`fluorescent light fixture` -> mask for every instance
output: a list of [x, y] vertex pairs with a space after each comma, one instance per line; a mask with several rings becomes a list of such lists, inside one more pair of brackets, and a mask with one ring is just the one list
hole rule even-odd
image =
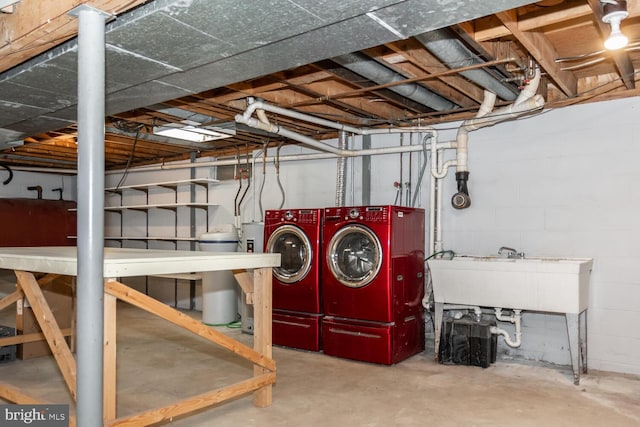
[[229, 129], [219, 126], [206, 126], [204, 127], [176, 124], [152, 128], [154, 134], [174, 138], [196, 142], [207, 142], [231, 137], [236, 134], [235, 129]]
[[620, 22], [628, 16], [627, 5], [625, 0], [601, 0], [603, 7], [603, 14], [602, 21], [610, 25], [611, 27], [611, 32], [609, 37], [605, 40], [604, 45], [607, 50], [616, 50], [625, 47], [628, 43], [628, 38], [620, 31]]

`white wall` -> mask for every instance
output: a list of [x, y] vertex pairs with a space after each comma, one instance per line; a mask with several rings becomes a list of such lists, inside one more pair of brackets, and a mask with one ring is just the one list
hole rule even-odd
[[49, 199], [58, 200], [60, 196], [60, 192], [51, 191], [56, 188], [63, 188], [63, 200], [76, 200], [77, 189], [75, 176], [69, 176], [46, 173], [41, 173], [13, 170], [13, 179], [6, 185], [2, 185], [2, 182], [9, 178], [9, 174], [4, 168], [0, 168], [0, 198], [37, 198], [37, 192], [28, 190], [28, 187], [37, 186], [42, 186], [42, 199]]
[[[640, 224], [638, 220], [640, 207], [640, 169], [637, 162], [640, 153], [638, 117], [640, 106], [638, 97], [624, 100], [599, 103], [550, 111], [538, 116], [477, 131], [470, 134], [470, 188], [472, 208], [457, 212], [447, 205], [443, 221], [445, 247], [461, 253], [476, 254], [494, 254], [503, 245], [513, 247], [530, 255], [561, 257], [594, 257], [594, 266], [591, 277], [588, 319], [588, 352], [590, 368], [640, 374], [640, 279], [638, 268], [640, 264]], [[563, 364], [569, 364], [567, 333], [563, 316], [528, 314], [524, 316], [522, 348], [508, 352], [514, 356]], [[450, 195], [456, 183], [449, 179], [446, 188]]]
[[[443, 236], [445, 248], [467, 254], [495, 254], [500, 246], [511, 246], [532, 256], [575, 257], [593, 257], [595, 261], [591, 277], [588, 338], [590, 368], [640, 374], [640, 280], [637, 267], [640, 263], [640, 225], [638, 220], [640, 207], [640, 168], [636, 165], [640, 153], [638, 116], [640, 105], [638, 97], [562, 109], [472, 132], [469, 136], [469, 152], [471, 208], [461, 211], [452, 210], [448, 202], [456, 187], [452, 171], [445, 180], [444, 189]], [[335, 200], [336, 160], [281, 162], [280, 177], [286, 193], [284, 208], [334, 206]], [[570, 364], [566, 326], [563, 316], [525, 313], [523, 323], [523, 346], [515, 351], [500, 345], [500, 351], [508, 356], [562, 364]], [[258, 200], [262, 201], [263, 209], [277, 209], [282, 201], [273, 163], [269, 162], [266, 169], [266, 182], [261, 196], [262, 164], [256, 163], [254, 181], [242, 206], [242, 222], [262, 220]], [[400, 180], [400, 162], [398, 154], [372, 157], [371, 204], [392, 204], [398, 195], [393, 183]], [[237, 182], [224, 182], [210, 189], [210, 196], [222, 204], [216, 209], [212, 223], [232, 221]], [[361, 160], [349, 159], [347, 204], [361, 204]], [[410, 168], [415, 190], [422, 155], [413, 153], [409, 167], [409, 154], [404, 154], [403, 181], [408, 180]], [[399, 136], [373, 137], [372, 146], [400, 145]], [[442, 130], [439, 141], [454, 139], [457, 127], [455, 123]], [[424, 181], [417, 206], [428, 208], [427, 181]], [[307, 152], [297, 147], [284, 147], [280, 155]], [[406, 135], [403, 144], [421, 144], [416, 135], [411, 142]], [[212, 172], [207, 168], [200, 168], [197, 176]], [[361, 141], [356, 137], [355, 148]]]

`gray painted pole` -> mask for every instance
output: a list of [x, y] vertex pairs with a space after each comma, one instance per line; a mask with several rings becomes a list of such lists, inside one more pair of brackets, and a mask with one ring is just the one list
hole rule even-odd
[[77, 426], [96, 427], [103, 425], [103, 307], [104, 207], [104, 139], [105, 93], [105, 17], [109, 15], [87, 6], [80, 6], [70, 12], [79, 19], [78, 36], [78, 199], [77, 234]]

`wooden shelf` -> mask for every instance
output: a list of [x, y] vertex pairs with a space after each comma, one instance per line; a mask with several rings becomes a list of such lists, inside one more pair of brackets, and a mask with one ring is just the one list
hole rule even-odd
[[181, 207], [193, 208], [206, 209], [218, 206], [217, 204], [206, 203], [200, 202], [180, 202], [176, 203], [162, 203], [152, 204], [132, 205], [112, 206], [108, 206], [104, 208], [105, 211], [118, 212], [126, 210], [132, 210], [147, 211], [153, 209], [160, 209], [175, 210]]
[[125, 190], [131, 190], [146, 191], [150, 188], [157, 187], [169, 188], [174, 190], [181, 185], [192, 184], [206, 187], [211, 184], [215, 184], [219, 183], [219, 180], [207, 178], [195, 178], [197, 179], [178, 180], [174, 181], [150, 183], [144, 184], [105, 188], [106, 192], [121, 194]]
[[184, 241], [189, 242], [194, 241], [198, 241], [198, 238], [192, 237], [183, 237], [161, 236], [105, 236], [104, 239], [107, 240], [128, 240], [151, 241]]

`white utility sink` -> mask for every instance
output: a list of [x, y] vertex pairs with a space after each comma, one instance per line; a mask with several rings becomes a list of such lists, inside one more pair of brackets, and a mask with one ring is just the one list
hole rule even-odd
[[589, 276], [592, 266], [593, 260], [588, 258], [548, 258], [532, 257], [515, 259], [490, 256], [456, 256], [451, 259], [432, 259], [427, 262], [431, 272], [435, 303], [459, 304], [488, 307], [497, 307], [536, 311], [564, 313], [580, 313], [587, 308], [589, 297]]
[[434, 297], [435, 354], [438, 359], [441, 326], [446, 305], [455, 306], [475, 306], [558, 313], [564, 314], [566, 318], [574, 380], [574, 384], [579, 384], [581, 370], [587, 373], [587, 340], [586, 331], [587, 319], [586, 315], [589, 302], [589, 276], [592, 268], [593, 260], [588, 258], [543, 258], [539, 257], [509, 258], [490, 256], [456, 256], [451, 259], [432, 259], [428, 261], [431, 274]]

